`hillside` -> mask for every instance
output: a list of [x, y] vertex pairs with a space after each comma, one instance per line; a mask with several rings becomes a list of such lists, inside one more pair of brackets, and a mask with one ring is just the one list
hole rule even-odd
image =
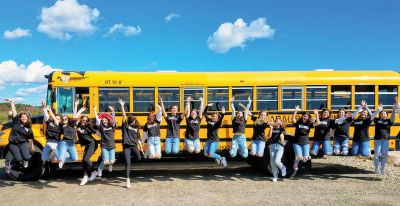
[[[33, 116], [41, 113], [42, 111], [40, 107], [23, 104], [16, 104], [16, 108], [18, 113], [21, 112], [25, 112], [29, 113]], [[3, 123], [8, 121], [8, 114], [11, 109], [9, 104], [7, 103], [0, 103], [0, 123]]]

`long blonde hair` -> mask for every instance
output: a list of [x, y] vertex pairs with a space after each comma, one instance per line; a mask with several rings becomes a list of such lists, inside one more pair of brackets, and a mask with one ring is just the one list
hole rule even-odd
[[[254, 125], [264, 124], [268, 122], [270, 122], [269, 119], [269, 115], [267, 111], [260, 111], [258, 114], [258, 116], [256, 120], [254, 121]], [[261, 118], [261, 114], [264, 113], [266, 114], [266, 118], [265, 120]]]

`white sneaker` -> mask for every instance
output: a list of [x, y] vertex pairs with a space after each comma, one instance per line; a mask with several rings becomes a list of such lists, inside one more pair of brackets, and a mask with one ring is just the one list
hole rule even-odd
[[97, 171], [93, 171], [90, 176], [89, 181], [92, 181], [97, 177], [98, 173]]
[[97, 176], [102, 177], [102, 171], [99, 167], [97, 171]]
[[126, 181], [126, 185], [127, 189], [130, 189], [131, 187], [130, 178], [127, 178]]
[[217, 159], [215, 159], [215, 161], [217, 164], [221, 164], [221, 160]]
[[273, 178], [272, 180], [273, 182], [277, 182], [277, 178]]
[[7, 174], [11, 173], [11, 167], [12, 167], [10, 162], [6, 162], [5, 165], [5, 169], [7, 170], [5, 170]]
[[221, 163], [225, 168], [227, 166], [227, 162], [225, 157], [222, 157], [221, 159]]
[[375, 174], [379, 175], [380, 174], [379, 167], [377, 166], [375, 166]]
[[65, 164], [65, 159], [64, 159], [60, 161], [58, 165], [59, 165], [59, 168], [63, 168], [64, 162]]
[[88, 176], [84, 176], [84, 177], [81, 181], [80, 186], [82, 186], [86, 184], [89, 180]]
[[108, 169], [109, 172], [112, 172], [113, 168], [113, 164], [110, 163]]
[[28, 167], [28, 161], [25, 161], [24, 159], [23, 163], [23, 167], [26, 168]]
[[286, 175], [286, 168], [284, 165], [282, 169], [281, 168], [281, 173], [282, 177], [285, 177]]
[[294, 168], [293, 174], [290, 176], [292, 177], [296, 176], [296, 174], [298, 170], [298, 168]]

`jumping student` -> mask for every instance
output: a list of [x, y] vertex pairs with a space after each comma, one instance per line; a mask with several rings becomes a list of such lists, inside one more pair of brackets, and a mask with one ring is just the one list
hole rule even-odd
[[119, 99], [118, 102], [121, 106], [122, 114], [122, 134], [123, 150], [125, 158], [125, 164], [126, 182], [126, 186], [129, 190], [131, 187], [130, 181], [131, 159], [132, 155], [134, 155], [135, 156], [137, 160], [141, 160], [141, 156], [139, 151], [140, 131], [139, 133], [140, 124], [136, 117], [133, 115], [126, 115], [124, 107], [125, 103], [122, 99]]
[[253, 134], [252, 138], [250, 155], [252, 156], [263, 157], [265, 146], [266, 139], [265, 138], [265, 130], [269, 125], [268, 118], [267, 120], [268, 114], [266, 111], [260, 111], [258, 117], [254, 115], [252, 116], [253, 124]]
[[219, 141], [218, 131], [222, 124], [222, 121], [224, 117], [225, 113], [225, 107], [222, 107], [222, 110], [220, 115], [218, 112], [214, 112], [211, 117], [210, 119], [207, 114], [208, 108], [212, 106], [214, 104], [210, 103], [206, 107], [204, 111], [203, 116], [205, 116], [207, 123], [207, 141], [204, 150], [204, 155], [211, 158], [214, 158], [217, 163], [222, 165], [225, 167], [227, 166], [227, 162], [225, 157], [221, 157], [220, 155], [216, 154], [216, 150], [218, 149]]
[[314, 122], [315, 131], [314, 134], [314, 139], [310, 153], [314, 156], [317, 156], [319, 150], [321, 144], [322, 146], [322, 150], [324, 155], [332, 155], [332, 148], [330, 140], [331, 136], [331, 130], [334, 126], [334, 120], [330, 118], [330, 111], [327, 109], [323, 109], [321, 113], [321, 117], [319, 119], [319, 124], [316, 123], [318, 122]]
[[203, 109], [204, 105], [203, 98], [199, 98], [200, 102], [200, 108], [199, 110], [195, 109], [190, 110], [190, 106], [191, 102], [193, 99], [190, 97], [187, 98], [186, 109], [186, 120], [187, 128], [185, 134], [185, 146], [186, 150], [190, 153], [200, 153], [201, 150], [200, 145], [199, 133], [201, 124]]
[[161, 158], [161, 154], [160, 133], [160, 126], [162, 119], [162, 107], [158, 105], [157, 104], [158, 110], [157, 114], [154, 112], [152, 110], [148, 116], [147, 121], [143, 128], [143, 133], [142, 144], [147, 138], [147, 151], [146, 151], [150, 159], [159, 159]]
[[310, 129], [314, 127], [314, 123], [315, 121], [318, 126], [320, 122], [318, 112], [318, 110], [314, 110], [314, 115], [315, 113], [316, 118], [312, 120], [310, 120], [310, 114], [307, 112], [302, 115], [300, 119], [296, 120], [296, 115], [297, 113], [300, 109], [301, 108], [297, 105], [294, 112], [292, 116], [292, 123], [294, 124], [295, 128], [295, 132], [293, 144], [295, 155], [295, 160], [293, 166], [294, 172], [291, 177], [295, 176], [298, 170], [298, 163], [301, 161], [306, 162], [306, 161], [311, 159], [310, 155], [310, 151], [309, 138]]
[[177, 105], [173, 105], [170, 110], [171, 115], [166, 113], [162, 98], [160, 97], [159, 97], [162, 109], [163, 115], [167, 123], [167, 131], [165, 145], [165, 153], [168, 154], [178, 154], [179, 150], [180, 136], [180, 124], [183, 119], [186, 115], [184, 113], [180, 114], [176, 113], [178, 112], [178, 107]]
[[[6, 172], [10, 174], [12, 165], [17, 164], [21, 165], [23, 168], [27, 168], [29, 165], [30, 156], [30, 152], [35, 152], [33, 141], [34, 137], [31, 127], [32, 123], [30, 117], [27, 113], [22, 112], [17, 115], [16, 107], [12, 99], [5, 99], [6, 102], [10, 103], [12, 112], [12, 117], [13, 125], [9, 137], [9, 149], [14, 158], [12, 162], [6, 162]], [[29, 149], [30, 145], [30, 150]], [[29, 142], [29, 146], [28, 145]]]
[[44, 118], [44, 123], [46, 127], [46, 133], [45, 131], [46, 140], [46, 144], [42, 152], [42, 159], [44, 162], [56, 159], [57, 155], [58, 157], [58, 152], [57, 147], [59, 143], [61, 134], [61, 129], [60, 125], [61, 117], [60, 115], [55, 115], [50, 107], [47, 107], [44, 101], [41, 102]]
[[[63, 137], [59, 144], [58, 148], [59, 150], [59, 155], [58, 160], [60, 160], [59, 164], [59, 168], [62, 168], [66, 161], [67, 162], [75, 161], [78, 159], [78, 155], [75, 146], [75, 142], [77, 141], [76, 132], [75, 126], [78, 118], [81, 114], [86, 108], [81, 108], [77, 113], [77, 109], [79, 102], [79, 100], [78, 100], [74, 102], [73, 113], [73, 119], [72, 117], [71, 121], [67, 115], [62, 115], [62, 120], [61, 133]], [[66, 156], [68, 153], [68, 157]]]
[[270, 124], [270, 131], [269, 135], [270, 143], [269, 147], [270, 157], [270, 163], [273, 176], [272, 182], [276, 182], [278, 179], [278, 173], [280, 169], [281, 173], [282, 177], [286, 176], [286, 167], [282, 164], [281, 160], [284, 152], [284, 147], [286, 143], [284, 138], [286, 125], [286, 122], [281, 120], [280, 118], [277, 118], [274, 125]]
[[357, 110], [357, 112], [361, 112], [358, 118], [354, 120], [353, 119], [352, 125], [354, 126], [354, 130], [352, 146], [352, 152], [353, 156], [357, 156], [360, 155], [363, 157], [369, 157], [370, 155], [370, 144], [369, 131], [369, 127], [371, 124], [373, 119], [378, 115], [382, 108], [382, 105], [379, 106], [377, 111], [376, 112], [372, 114], [370, 110], [367, 105], [367, 101], [361, 100], [361, 104]]
[[239, 153], [243, 158], [247, 158], [248, 156], [247, 144], [246, 139], [245, 133], [246, 123], [249, 111], [251, 104], [251, 100], [249, 96], [248, 101], [248, 103], [245, 110], [244, 114], [240, 111], [235, 112], [234, 100], [235, 102], [235, 98], [234, 95], [231, 99], [232, 117], [232, 124], [234, 136], [233, 135], [231, 150], [230, 148], [230, 153], [231, 157], [235, 157], [237, 154], [239, 149]]
[[[80, 184], [81, 186], [86, 184], [89, 181], [93, 181], [96, 177], [98, 173], [97, 172], [93, 165], [93, 164], [90, 159], [94, 153], [97, 147], [97, 145], [93, 135], [96, 134], [96, 130], [93, 128], [89, 119], [87, 115], [82, 115], [79, 120], [77, 124], [77, 133], [80, 144], [84, 147], [83, 160], [83, 166], [84, 176]], [[88, 177], [88, 174], [90, 174], [90, 177]]]
[[99, 117], [96, 110], [96, 107], [93, 108], [96, 120], [96, 126], [97, 126], [100, 133], [101, 138], [102, 160], [101, 164], [99, 165], [98, 172], [98, 176], [102, 177], [102, 171], [104, 167], [108, 165], [108, 172], [112, 172], [113, 165], [115, 161], [115, 143], [114, 134], [116, 125], [115, 112], [113, 107], [109, 105], [108, 109], [109, 108], [112, 114], [112, 118], [108, 113], [102, 113]]
[[[378, 107], [378, 110], [380, 110], [379, 116], [378, 118], [374, 118], [373, 121], [375, 125], [374, 148], [374, 158], [375, 174], [379, 174], [384, 175], [385, 167], [385, 166], [387, 159], [389, 148], [389, 144], [390, 130], [395, 120], [397, 105], [395, 104], [392, 108], [392, 112], [389, 120], [388, 115], [386, 111], [382, 111], [382, 106]], [[379, 168], [380, 165], [380, 170]]]

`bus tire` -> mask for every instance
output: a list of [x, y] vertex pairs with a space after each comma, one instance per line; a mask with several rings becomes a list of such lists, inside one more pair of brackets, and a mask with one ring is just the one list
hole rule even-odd
[[[44, 171], [43, 163], [41, 153], [42, 152], [40, 148], [35, 145], [35, 151], [33, 154], [31, 151], [31, 158], [29, 162], [29, 166], [25, 169], [21, 168], [18, 166], [12, 166], [11, 168], [11, 172], [7, 174], [14, 180], [21, 181], [32, 181], [37, 180], [40, 178]], [[14, 158], [10, 151], [8, 151], [5, 160], [5, 162], [11, 162]]]

